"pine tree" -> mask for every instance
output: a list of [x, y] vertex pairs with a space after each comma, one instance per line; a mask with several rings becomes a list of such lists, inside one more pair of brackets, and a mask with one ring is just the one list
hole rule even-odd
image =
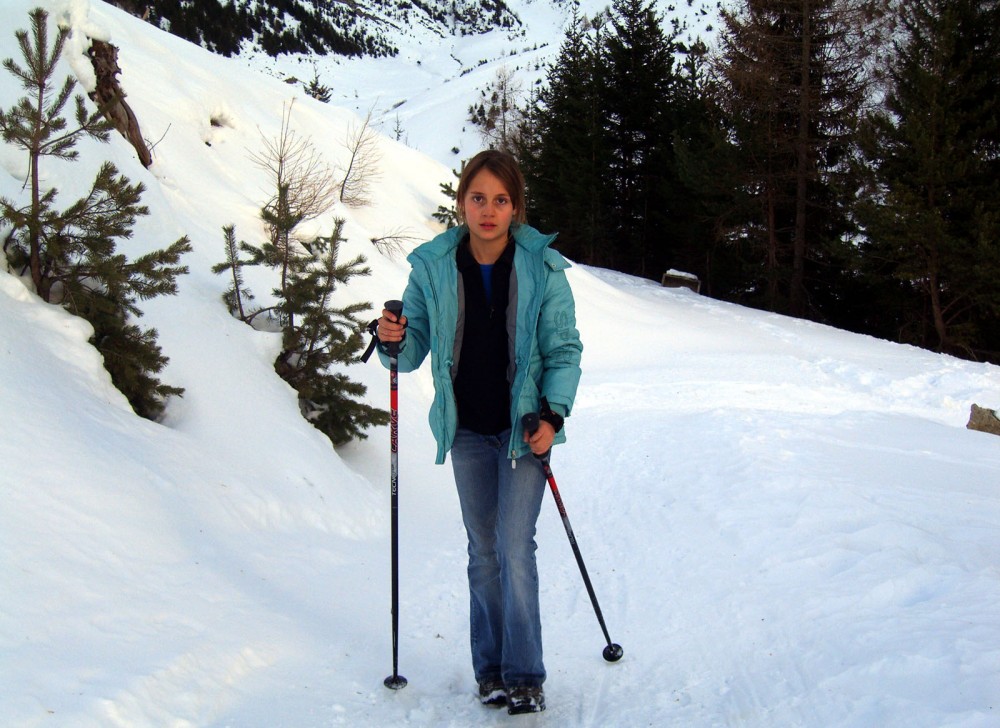
[[4, 141], [24, 149], [29, 157], [29, 187], [31, 194], [31, 208], [18, 210], [7, 200], [2, 201], [4, 215], [15, 227], [24, 231], [12, 254], [26, 257], [32, 280], [38, 294], [48, 302], [50, 286], [46, 278], [45, 244], [42, 218], [52, 215], [49, 211], [55, 196], [55, 190], [43, 191], [40, 179], [40, 160], [45, 156], [72, 161], [79, 157], [74, 148], [77, 137], [87, 135], [102, 142], [108, 140], [110, 127], [97, 113], [88, 114], [82, 94], [75, 97], [77, 129], [67, 132], [67, 123], [62, 113], [71, 96], [76, 81], [67, 76], [59, 92], [55, 94], [52, 83], [69, 31], [60, 28], [50, 50], [48, 43], [47, 12], [38, 8], [30, 14], [33, 32], [30, 38], [26, 31], [18, 30], [16, 35], [26, 67], [21, 67], [11, 57], [4, 60], [4, 68], [18, 79], [28, 94], [9, 110], [0, 112], [0, 126]]
[[332, 97], [332, 90], [326, 85], [321, 82], [318, 75], [318, 71], [314, 67], [314, 72], [313, 79], [307, 84], [305, 84], [305, 92], [310, 96], [324, 103], [328, 103]]
[[128, 320], [108, 297], [96, 293], [86, 299], [86, 307], [79, 312], [95, 327], [91, 342], [102, 354], [105, 368], [111, 376], [112, 382], [126, 397], [135, 412], [146, 419], [157, 420], [163, 415], [166, 400], [171, 396], [183, 395], [184, 389], [162, 383], [157, 376], [168, 362], [157, 342], [156, 328], [142, 329]]
[[656, 248], [664, 243], [673, 211], [668, 192], [675, 186], [676, 174], [672, 146], [673, 119], [668, 115], [669, 104], [678, 98], [680, 80], [674, 69], [677, 30], [669, 39], [664, 33], [652, 3], [645, 0], [615, 0], [611, 16], [612, 32], [608, 35], [606, 84], [602, 94], [604, 107], [608, 110], [607, 135], [611, 161], [610, 180], [614, 192], [611, 237], [628, 270], [637, 274], [659, 277], [666, 256]]
[[219, 274], [228, 272], [230, 276], [230, 283], [222, 298], [231, 313], [245, 323], [252, 323], [254, 317], [260, 311], [249, 308], [254, 298], [253, 293], [246, 287], [241, 269], [251, 262], [242, 258], [240, 252], [253, 253], [252, 249], [243, 241], [236, 242], [235, 225], [223, 226], [226, 258], [225, 262], [215, 265], [212, 269], [214, 273]]
[[[346, 285], [353, 277], [371, 274], [360, 255], [344, 265], [338, 261], [345, 220], [337, 219], [332, 235], [301, 240], [297, 231], [302, 222], [315, 217], [332, 205], [336, 190], [329, 170], [308, 139], [298, 139], [290, 128], [290, 109], [285, 112], [279, 137], [265, 142], [266, 152], [253, 158], [269, 175], [277, 191], [260, 212], [269, 239], [259, 246], [237, 241], [233, 226], [224, 227], [226, 260], [212, 268], [216, 274], [230, 274], [232, 282], [223, 297], [229, 310], [251, 326], [262, 313], [275, 322], [282, 332], [282, 349], [273, 364], [276, 372], [297, 391], [302, 415], [331, 439], [334, 446], [365, 436], [364, 429], [388, 423], [388, 413], [361, 402], [367, 388], [349, 379], [339, 368], [355, 362], [362, 347], [363, 323], [357, 315], [372, 308], [368, 302], [337, 306], [337, 287]], [[248, 311], [244, 304], [250, 300], [240, 272], [246, 265], [264, 265], [278, 271], [278, 283], [273, 291], [274, 304]]]
[[[454, 203], [448, 208], [443, 205], [439, 205], [436, 212], [432, 213], [433, 217], [443, 224], [449, 229], [458, 225], [458, 215], [456, 203], [457, 199], [457, 192], [454, 182], [439, 183], [439, 190]], [[460, 179], [460, 173], [452, 169], [452, 173], [456, 181]]]
[[[243, 320], [251, 325], [258, 314], [265, 313], [278, 323], [282, 332], [282, 349], [274, 363], [275, 372], [297, 391], [302, 415], [331, 439], [335, 446], [355, 438], [365, 439], [364, 429], [388, 423], [388, 413], [359, 401], [367, 391], [364, 385], [352, 381], [335, 367], [355, 363], [359, 351], [363, 348], [362, 333], [364, 324], [357, 315], [372, 308], [368, 302], [338, 306], [334, 303], [337, 286], [346, 286], [352, 277], [371, 274], [360, 255], [346, 264], [338, 263], [344, 220], [338, 219], [331, 235], [301, 242], [295, 240], [296, 217], [282, 214], [289, 208], [279, 203], [275, 208], [264, 211], [264, 219], [279, 232], [260, 247], [241, 242], [237, 247], [232, 226], [224, 228], [227, 261], [213, 267], [215, 273], [232, 273], [234, 296], [228, 296], [227, 301], [246, 294], [237, 271], [245, 265], [262, 264], [280, 271], [280, 285], [274, 289], [275, 304], [246, 314]], [[249, 259], [240, 259], [238, 251], [249, 253]], [[240, 310], [230, 305], [231, 313]]]
[[614, 251], [607, 243], [608, 207], [611, 192], [606, 174], [610, 164], [604, 125], [605, 108], [601, 105], [600, 80], [603, 74], [603, 23], [599, 18], [589, 21], [574, 11], [558, 56], [548, 73], [548, 83], [533, 102], [524, 120], [518, 152], [527, 182], [529, 220], [540, 229], [560, 232], [555, 245], [568, 257], [588, 264], [614, 266]]
[[677, 250], [679, 267], [698, 276], [702, 284], [702, 293], [719, 298], [743, 298], [746, 282], [756, 279], [754, 273], [744, 269], [746, 259], [741, 250], [745, 242], [739, 211], [749, 209], [750, 190], [733, 186], [733, 181], [742, 176], [744, 168], [722, 110], [716, 102], [718, 95], [712, 88], [712, 76], [705, 74], [701, 47], [693, 49], [687, 61], [699, 92], [690, 102], [695, 109], [689, 116], [691, 123], [682, 124], [675, 138], [674, 149], [681, 189], [677, 201], [680, 213], [676, 222], [686, 243]]
[[800, 316], [829, 317], [840, 303], [836, 293], [849, 251], [846, 241], [852, 230], [848, 219], [849, 182], [843, 178], [859, 111], [866, 94], [867, 69], [881, 0], [743, 0], [735, 11], [723, 11], [725, 27], [715, 67], [715, 90], [742, 160], [743, 174], [732, 180], [732, 190], [755, 190], [752, 197], [733, 196], [749, 204], [743, 211], [744, 219], [738, 239], [746, 243], [758, 276], [746, 286], [751, 296], [747, 302]]
[[82, 95], [75, 96], [77, 128], [69, 131], [62, 113], [71, 96], [75, 82], [68, 76], [57, 94], [51, 85], [68, 32], [61, 29], [49, 48], [46, 11], [38, 9], [31, 12], [32, 34], [20, 30], [16, 34], [26, 66], [6, 58], [3, 66], [20, 80], [28, 94], [8, 111], [0, 111], [0, 127], [5, 141], [26, 150], [29, 160], [29, 204], [19, 207], [13, 200], [0, 199], [0, 212], [12, 227], [5, 249], [10, 266], [29, 273], [36, 292], [45, 302], [56, 303], [91, 322], [95, 331], [91, 341], [102, 353], [113, 383], [123, 392], [139, 415], [152, 419], [161, 416], [166, 398], [184, 391], [161, 383], [155, 377], [167, 362], [156, 342], [156, 330], [142, 331], [129, 320], [142, 315], [137, 301], [176, 293], [176, 278], [188, 270], [178, 264], [183, 254], [191, 250], [186, 236], [164, 250], [153, 251], [132, 261], [117, 251], [117, 241], [131, 238], [137, 217], [149, 214], [141, 202], [143, 185], [133, 184], [110, 163], [102, 165], [87, 195], [63, 210], [55, 208], [57, 190], [41, 188], [40, 161], [47, 157], [70, 161], [77, 160], [76, 141], [84, 135], [107, 142], [109, 129], [96, 112], [88, 115]]
[[343, 373], [330, 371], [331, 366], [352, 364], [363, 347], [362, 334], [365, 325], [357, 316], [371, 308], [370, 303], [356, 303], [340, 307], [334, 306], [334, 291], [355, 276], [371, 274], [361, 254], [344, 265], [338, 262], [344, 219], [337, 219], [332, 236], [315, 238], [305, 247], [309, 254], [303, 258], [295, 258], [280, 305], [284, 321], [298, 323], [284, 326], [282, 350], [274, 363], [277, 373], [297, 390], [304, 417], [328, 436], [336, 446], [365, 436], [364, 428], [388, 423], [387, 413], [357, 400], [367, 392], [363, 385], [349, 380]]
[[684, 49], [676, 40], [681, 28], [675, 25], [670, 36], [664, 34], [652, 4], [637, 0], [618, 0], [608, 16], [588, 21], [574, 14], [557, 60], [549, 70], [547, 83], [528, 113], [520, 153], [529, 189], [529, 218], [544, 228], [560, 231], [556, 246], [571, 258], [659, 279], [665, 268], [698, 262], [705, 234], [692, 191], [680, 176], [676, 143], [697, 136], [709, 117], [698, 101], [696, 62], [692, 55], [685, 64], [676, 60]]
[[505, 151], [516, 155], [518, 142], [518, 129], [522, 126], [521, 89], [512, 70], [506, 67], [501, 67], [488, 87], [480, 92], [484, 101], [479, 106], [470, 108], [470, 121], [479, 128], [480, 136], [489, 148]]
[[917, 0], [900, 6], [903, 35], [889, 69], [889, 88], [884, 107], [868, 116], [862, 141], [865, 164], [874, 174], [858, 209], [868, 238], [862, 247], [868, 272], [886, 303], [887, 314], [873, 322], [885, 335], [943, 351], [1000, 361], [1000, 242], [1000, 39], [997, 35], [1000, 7], [997, 0]]

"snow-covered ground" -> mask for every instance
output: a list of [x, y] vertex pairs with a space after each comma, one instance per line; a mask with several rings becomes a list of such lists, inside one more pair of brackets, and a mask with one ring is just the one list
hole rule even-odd
[[[431, 385], [426, 370], [401, 378], [400, 468], [401, 548], [400, 670], [410, 685], [392, 693], [381, 682], [391, 672], [387, 430], [336, 451], [299, 416], [293, 392], [272, 373], [277, 336], [252, 330], [229, 317], [219, 298], [226, 282], [209, 271], [223, 256], [221, 226], [235, 222], [239, 236], [257, 242], [267, 181], [248, 156], [279, 130], [282, 111], [296, 95], [291, 124], [337, 161], [354, 114], [165, 35], [95, 0], [46, 0], [43, 6], [121, 47], [122, 82], [147, 138], [157, 142], [153, 169], [143, 170], [123, 140], [81, 144], [82, 161], [44, 166], [64, 205], [86, 187], [105, 154], [146, 187], [151, 214], [122, 249], [132, 256], [189, 234], [194, 247], [177, 297], [147, 302], [143, 324], [155, 326], [170, 363], [162, 379], [187, 390], [159, 425], [135, 417], [102, 369], [83, 322], [39, 301], [14, 275], [0, 276], [0, 726], [456, 726], [486, 725], [637, 726], [997, 726], [1000, 716], [1000, 439], [964, 429], [971, 403], [1000, 408], [1000, 370], [711, 300], [584, 265], [570, 269], [584, 344], [584, 375], [565, 444], [553, 455], [553, 468], [612, 636], [626, 654], [616, 665], [600, 659], [604, 642], [553, 503], [544, 506], [538, 534], [549, 709], [539, 716], [514, 718], [478, 706], [468, 655], [464, 538], [449, 466], [435, 466], [426, 417]], [[437, 231], [438, 183], [451, 178], [448, 165], [384, 138], [380, 179], [369, 208], [337, 208], [314, 224], [325, 233], [336, 215], [346, 218], [347, 255], [365, 252], [374, 273], [341, 292], [344, 300], [380, 301], [399, 295], [408, 271], [403, 259], [381, 256], [368, 241], [389, 231], [407, 231], [414, 244]], [[0, 145], [0, 195], [20, 199], [27, 164], [12, 147]], [[29, 0], [7, 0], [0, 56], [20, 59], [12, 29], [28, 27]], [[372, 402], [387, 408], [388, 376], [375, 362], [348, 371], [369, 385]], [[13, 78], [1, 73], [0, 96], [5, 109], [21, 94]], [[259, 297], [274, 286], [268, 272], [253, 272], [249, 282]], [[86, 80], [86, 64], [76, 57], [63, 66]]]

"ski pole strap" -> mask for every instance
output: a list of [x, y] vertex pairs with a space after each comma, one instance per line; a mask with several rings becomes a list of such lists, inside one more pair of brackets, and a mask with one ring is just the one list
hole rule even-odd
[[372, 337], [367, 348], [360, 358], [361, 362], [366, 363], [372, 355], [379, 340], [377, 335], [378, 319], [371, 322], [365, 329]]
[[[363, 363], [367, 362], [376, 347], [380, 342], [378, 335], [378, 329], [379, 319], [374, 319], [365, 329], [372, 337], [366, 350], [362, 355], [360, 359]], [[384, 307], [395, 316], [398, 322], [402, 315], [403, 302], [398, 300], [390, 300], [385, 302]], [[400, 342], [386, 342], [383, 350], [389, 355], [393, 357], [398, 355], [400, 348]]]
[[541, 397], [541, 408], [539, 414], [539, 419], [548, 423], [553, 427], [554, 432], [558, 433], [562, 430], [564, 423], [564, 418], [552, 409], [546, 397]]

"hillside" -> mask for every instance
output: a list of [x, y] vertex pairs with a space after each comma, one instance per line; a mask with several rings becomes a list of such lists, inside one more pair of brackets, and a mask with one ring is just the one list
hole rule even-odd
[[[42, 1], [74, 30], [62, 71], [88, 82], [84, 32], [121, 47], [122, 84], [154, 150], [154, 165], [144, 170], [124, 140], [81, 145], [81, 161], [47, 165], [44, 174], [63, 202], [77, 196], [105, 157], [146, 186], [150, 213], [123, 249], [131, 257], [188, 234], [194, 246], [177, 296], [144, 303], [144, 324], [157, 327], [169, 364], [162, 378], [186, 390], [159, 424], [138, 419], [110, 384], [81, 321], [37, 300], [14, 275], [0, 271], [0, 623], [0, 726], [26, 726], [507, 726], [513, 719], [478, 706], [467, 651], [466, 546], [449, 466], [436, 466], [426, 415], [432, 389], [426, 367], [400, 383], [401, 610], [400, 671], [411, 683], [396, 693], [381, 686], [390, 669], [387, 431], [338, 450], [299, 416], [294, 393], [272, 371], [277, 335], [252, 330], [230, 317], [220, 299], [226, 283], [210, 270], [223, 256], [221, 226], [233, 223], [244, 239], [259, 240], [266, 183], [249, 154], [277, 132], [289, 103], [297, 132], [321, 143], [333, 163], [344, 164], [343, 141], [358, 115], [338, 101], [323, 105], [280, 80], [171, 36], [97, 0]], [[584, 344], [584, 379], [553, 468], [612, 636], [626, 654], [613, 666], [600, 659], [603, 640], [553, 504], [545, 502], [538, 534], [549, 709], [525, 723], [554, 726], [727, 726], [974, 727], [995, 725], [1000, 707], [1000, 572], [1000, 440], [964, 428], [971, 403], [1000, 408], [1000, 369], [711, 300], [599, 269], [576, 265], [569, 270]], [[401, 256], [382, 256], [369, 240], [402, 230], [411, 247], [440, 229], [430, 214], [443, 202], [437, 183], [450, 179], [449, 164], [384, 136], [379, 139], [381, 174], [367, 208], [338, 207], [313, 223], [320, 233], [345, 218], [346, 256], [365, 253], [373, 272], [339, 293], [344, 301], [380, 302], [400, 294], [409, 268]], [[24, 196], [25, 159], [6, 144], [0, 147], [0, 196]], [[387, 407], [387, 373], [374, 363], [349, 369], [378, 406]], [[10, 28], [26, 27], [31, 1], [10, 0]], [[7, 107], [21, 93], [10, 74], [2, 73], [0, 95]], [[422, 118], [459, 116], [439, 95]], [[409, 82], [412, 109], [431, 102], [418, 78]], [[260, 298], [275, 285], [267, 271], [248, 280]], [[19, 54], [12, 32], [0, 36], [0, 58]], [[368, 78], [387, 73], [380, 58]]]
[[473, 4], [463, 2], [375, 0], [347, 3], [334, 3], [317, 0], [281, 0], [266, 2], [251, 0], [186, 2], [182, 0], [153, 0], [149, 3], [118, 0], [112, 4], [178, 37], [225, 56], [259, 52], [272, 56], [303, 54], [313, 56], [331, 55], [377, 57], [399, 53], [394, 41], [396, 36], [424, 32], [438, 38], [481, 33], [497, 28], [514, 31], [522, 24], [502, 0], [490, 0]]
[[[240, 0], [213, 11], [216, 1], [199, 3], [165, 0], [143, 3], [121, 0], [118, 4], [141, 17], [149, 7], [148, 22], [222, 55], [230, 55], [241, 64], [302, 88], [314, 80], [330, 90], [332, 103], [364, 115], [370, 111], [381, 132], [455, 169], [478, 150], [482, 139], [468, 119], [468, 107], [478, 101], [501, 69], [513, 74], [512, 86], [525, 100], [546, 75], [546, 65], [554, 60], [561, 44], [568, 17], [574, 9], [589, 18], [610, 6], [609, 0], [491, 0], [472, 3], [436, 0], [363, 0], [346, 4], [306, 0], [285, 0], [275, 3]], [[682, 42], [711, 41], [719, 11], [712, 3], [690, 0], [682, 3], [660, 2], [656, 6], [666, 26], [679, 25]]]

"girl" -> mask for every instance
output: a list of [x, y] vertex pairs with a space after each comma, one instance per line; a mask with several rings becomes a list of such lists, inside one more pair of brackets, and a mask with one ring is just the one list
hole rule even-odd
[[[575, 324], [574, 300], [564, 272], [570, 265], [549, 246], [555, 236], [546, 236], [526, 225], [524, 180], [516, 161], [507, 153], [491, 150], [476, 155], [465, 167], [456, 193], [460, 224], [419, 247], [408, 257], [412, 269], [403, 297], [401, 319], [384, 309], [378, 323], [379, 342], [400, 342], [399, 372], [416, 370], [430, 351], [435, 395], [428, 420], [438, 445], [437, 464], [450, 452], [463, 519], [469, 539], [470, 636], [473, 667], [483, 705], [506, 706], [511, 714], [544, 711], [542, 647], [534, 534], [546, 480], [537, 458], [565, 438], [561, 425], [572, 407], [580, 375], [581, 342]], [[542, 423], [533, 435], [522, 430], [520, 420], [528, 412], [538, 412]], [[388, 366], [388, 357], [380, 345], [382, 362]]]

